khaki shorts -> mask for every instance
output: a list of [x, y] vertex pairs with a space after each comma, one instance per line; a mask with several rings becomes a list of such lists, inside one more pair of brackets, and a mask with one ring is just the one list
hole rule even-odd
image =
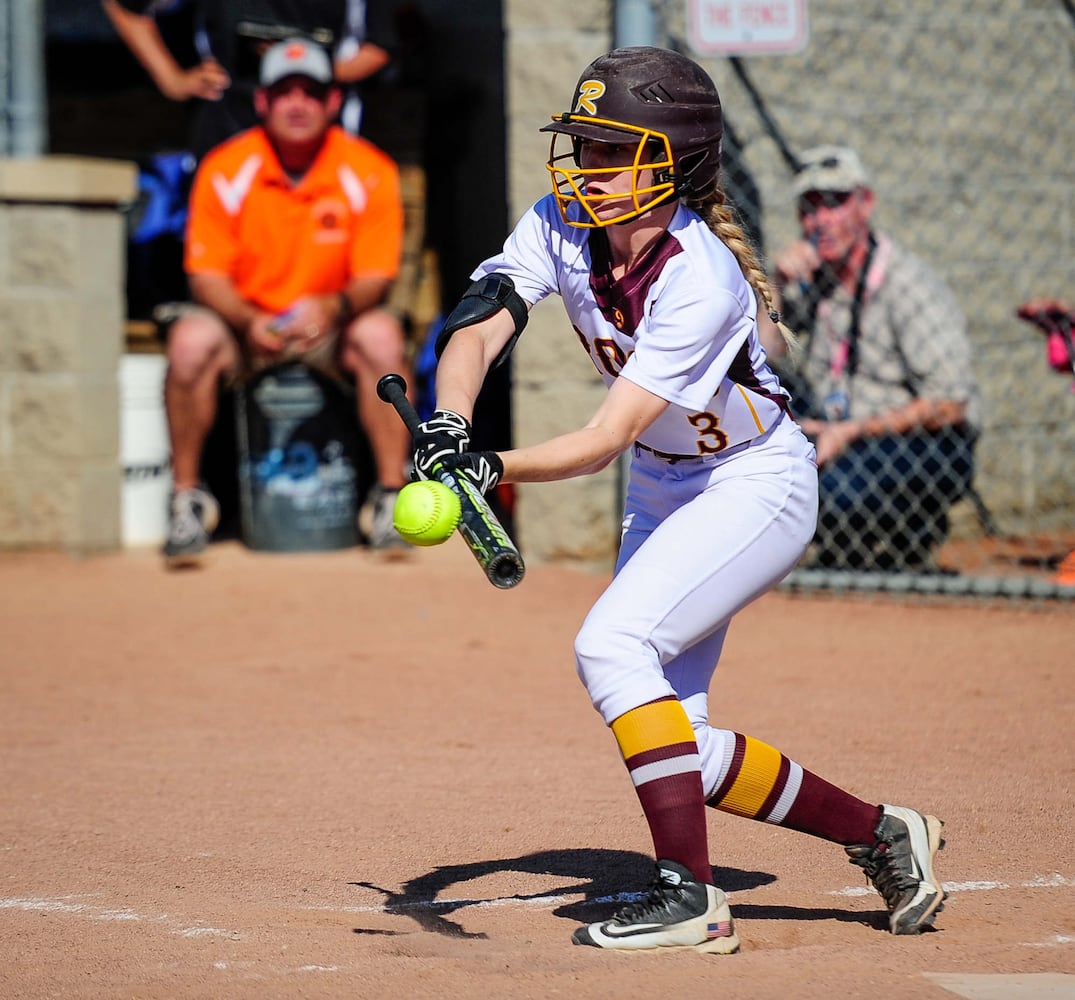
[[[340, 328], [336, 326], [326, 337], [311, 349], [305, 350], [290, 345], [281, 353], [274, 355], [257, 354], [251, 351], [246, 343], [237, 339], [240, 355], [240, 366], [225, 377], [229, 386], [245, 381], [264, 370], [288, 362], [299, 361], [341, 383], [348, 381], [339, 361]], [[231, 330], [218, 313], [198, 303], [190, 302], [174, 302], [162, 304], [154, 309], [153, 318], [165, 332], [181, 317], [203, 317], [212, 320]]]

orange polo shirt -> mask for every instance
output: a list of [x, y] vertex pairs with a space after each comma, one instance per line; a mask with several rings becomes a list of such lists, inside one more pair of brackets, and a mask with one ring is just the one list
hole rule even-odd
[[215, 148], [202, 160], [192, 187], [185, 247], [185, 267], [188, 273], [214, 273], [230, 275], [242, 296], [268, 312], [282, 312], [303, 295], [341, 291], [353, 276], [395, 277], [399, 270], [403, 227], [398, 168], [389, 157], [367, 141], [333, 126], [316, 161], [296, 185], [286, 176], [262, 127], [243, 132]]

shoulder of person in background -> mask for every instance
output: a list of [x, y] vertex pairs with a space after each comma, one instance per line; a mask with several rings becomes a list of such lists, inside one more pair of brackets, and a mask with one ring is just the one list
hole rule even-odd
[[340, 125], [336, 125], [330, 131], [329, 135], [333, 144], [337, 144], [341, 156], [364, 165], [372, 164], [384, 172], [398, 176], [401, 170], [396, 159], [373, 140], [363, 135], [352, 134]]

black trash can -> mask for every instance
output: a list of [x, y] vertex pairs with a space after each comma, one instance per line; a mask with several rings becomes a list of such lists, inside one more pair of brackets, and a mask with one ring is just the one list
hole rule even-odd
[[241, 538], [251, 549], [281, 552], [318, 551], [352, 547], [361, 541], [357, 523], [358, 503], [367, 490], [361, 480], [361, 440], [353, 394], [349, 387], [299, 362], [289, 362], [264, 371], [236, 391], [236, 408]]

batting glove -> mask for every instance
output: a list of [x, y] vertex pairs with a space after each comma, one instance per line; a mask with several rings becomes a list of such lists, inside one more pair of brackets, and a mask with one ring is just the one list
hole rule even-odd
[[503, 463], [499, 455], [494, 451], [484, 451], [480, 452], [465, 452], [445, 458], [442, 463], [443, 467], [466, 478], [484, 495], [495, 488], [503, 474]]
[[470, 442], [471, 425], [464, 417], [450, 410], [437, 409], [430, 419], [421, 423], [413, 440], [413, 460], [416, 477], [422, 480], [433, 479], [433, 469], [447, 458], [465, 452]]

